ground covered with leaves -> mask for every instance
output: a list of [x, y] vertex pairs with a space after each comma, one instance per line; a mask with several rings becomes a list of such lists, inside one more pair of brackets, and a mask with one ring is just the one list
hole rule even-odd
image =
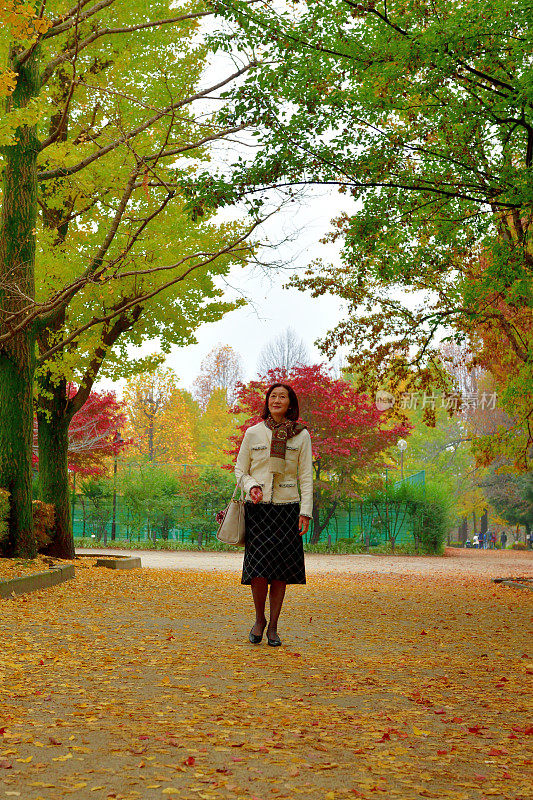
[[72, 563], [76, 562], [48, 558], [48, 557], [39, 556], [34, 559], [16, 559], [0, 558], [0, 582], [10, 580], [14, 578], [25, 576], [41, 572], [47, 571], [51, 566]]
[[275, 798], [386, 798], [521, 799], [531, 797], [531, 733], [529, 686], [533, 672], [530, 632], [531, 592], [493, 584], [486, 576], [448, 572], [385, 574], [378, 567], [359, 575], [309, 574], [307, 586], [289, 586], [279, 626], [283, 647], [252, 646], [246, 637], [254, 619], [249, 587], [241, 586], [238, 572], [145, 569], [122, 573], [95, 567], [91, 559], [82, 559], [75, 580], [35, 594], [2, 601], [0, 675], [0, 798], [55, 800], [61, 797], [145, 800], [168, 797], [209, 800], [239, 797], [255, 800]]

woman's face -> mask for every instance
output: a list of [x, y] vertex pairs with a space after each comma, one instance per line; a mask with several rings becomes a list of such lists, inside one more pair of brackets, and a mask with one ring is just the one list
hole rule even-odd
[[269, 397], [268, 404], [269, 411], [272, 416], [276, 416], [278, 417], [285, 416], [289, 408], [290, 403], [288, 391], [282, 387], [276, 387], [271, 393]]

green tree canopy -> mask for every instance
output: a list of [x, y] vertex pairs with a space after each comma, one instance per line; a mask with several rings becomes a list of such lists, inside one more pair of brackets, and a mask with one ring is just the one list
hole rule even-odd
[[332, 292], [347, 301], [347, 317], [321, 341], [325, 354], [331, 356], [339, 345], [351, 347], [350, 363], [384, 377], [395, 368], [400, 380], [415, 366], [420, 384], [436, 383], [443, 374], [435, 354], [439, 335], [471, 340], [474, 348], [482, 331], [491, 331], [522, 365], [513, 387], [529, 397], [527, 414], [533, 406], [532, 330], [520, 322], [522, 315], [531, 320], [532, 293], [533, 107], [531, 1], [527, 0], [482, 0], [466, 3], [455, 0], [386, 1], [316, 0], [312, 3], [249, 4], [240, 0], [220, 0], [216, 7], [247, 43], [260, 42], [265, 56], [261, 69], [248, 77], [239, 91], [240, 104], [230, 118], [233, 124], [255, 116], [269, 122], [262, 152], [252, 165], [242, 163], [242, 185], [293, 186], [303, 183], [338, 186], [347, 196], [349, 210], [337, 220], [329, 239], [343, 238], [344, 248], [340, 265], [310, 264], [307, 275], [291, 283], [316, 295]]

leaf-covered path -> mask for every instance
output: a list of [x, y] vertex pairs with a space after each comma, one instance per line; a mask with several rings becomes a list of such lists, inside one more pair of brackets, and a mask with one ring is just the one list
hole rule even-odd
[[3, 602], [0, 707], [0, 798], [55, 800], [62, 797], [106, 799], [206, 798], [296, 798], [451, 798], [455, 800], [522, 799], [531, 796], [531, 696], [529, 690], [533, 668], [530, 633], [531, 592], [494, 585], [484, 574], [384, 574], [379, 568], [357, 575], [309, 574], [307, 586], [289, 586], [279, 628], [284, 647], [252, 646], [246, 639], [253, 620], [249, 587], [240, 586], [238, 572], [146, 570], [124, 573], [95, 568], [85, 559], [75, 580], [54, 589]]

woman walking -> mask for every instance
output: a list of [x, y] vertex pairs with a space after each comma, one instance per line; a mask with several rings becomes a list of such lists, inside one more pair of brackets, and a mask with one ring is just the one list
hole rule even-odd
[[[256, 615], [255, 623], [250, 632], [249, 639], [254, 645], [260, 643], [266, 626], [265, 605], [269, 586], [270, 613], [267, 631], [268, 645], [281, 646], [277, 627], [287, 584], [306, 584], [306, 579], [302, 536], [307, 533], [312, 512], [313, 497], [312, 456], [311, 438], [305, 425], [298, 422], [299, 406], [295, 391], [286, 384], [278, 383], [268, 388], [262, 413], [262, 422], [247, 429], [236, 460], [235, 475], [246, 493], [245, 514], [246, 538], [241, 584], [251, 585]], [[301, 499], [298, 490], [299, 482]]]

